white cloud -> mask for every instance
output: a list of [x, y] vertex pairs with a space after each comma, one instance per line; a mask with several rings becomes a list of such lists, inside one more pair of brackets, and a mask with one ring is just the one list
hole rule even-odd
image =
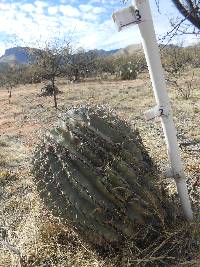
[[8, 48], [6, 45], [6, 43], [2, 42], [0, 42], [0, 57], [2, 55], [4, 51]]
[[96, 22], [98, 18], [97, 15], [96, 15], [92, 13], [88, 12], [89, 13], [83, 13], [82, 18], [84, 19], [82, 20], [87, 20], [95, 22], [95, 20]]
[[44, 13], [44, 9], [48, 7], [48, 4], [47, 3], [43, 1], [38, 1], [38, 0], [34, 2], [35, 8], [34, 12], [39, 14], [43, 14]]
[[59, 7], [59, 11], [65, 15], [71, 17], [76, 17], [80, 16], [80, 13], [78, 9], [70, 5], [60, 5]]
[[87, 31], [90, 27], [90, 23], [89, 23], [86, 21], [75, 18], [65, 17], [63, 16], [61, 24], [61, 26], [63, 33], [69, 32], [73, 32], [77, 35], [78, 35], [84, 32], [88, 32]]
[[[91, 5], [81, 5], [82, 13], [76, 8], [70, 5], [61, 5], [56, 6], [43, 4], [43, 1], [37, 1], [32, 5], [26, 4], [19, 6], [18, 4], [12, 5], [12, 9], [10, 8], [11, 4], [5, 4], [3, 9], [0, 10], [1, 23], [0, 24], [0, 33], [15, 35], [17, 35], [19, 39], [23, 39], [23, 44], [34, 46], [34, 40], [44, 41], [52, 37], [55, 37], [59, 35], [64, 36], [72, 35], [72, 39], [76, 41], [76, 46], [81, 46], [86, 49], [92, 49], [96, 48], [116, 46], [119, 44], [120, 35], [116, 31], [114, 26], [111, 20], [101, 23], [100, 22], [101, 17], [100, 14], [106, 10], [101, 7], [98, 8]], [[0, 54], [5, 47], [0, 40]], [[126, 36], [129, 40], [131, 38]]]
[[80, 6], [79, 4], [79, 9], [80, 9], [82, 13], [81, 14], [82, 19], [85, 20], [93, 22], [93, 23], [99, 21], [100, 17], [101, 14], [107, 11], [106, 10], [106, 9], [102, 7], [95, 7], [91, 5], [87, 4], [81, 4]]
[[10, 5], [9, 4], [1, 3], [0, 4], [0, 10], [9, 10], [10, 9]]
[[92, 12], [95, 14], [99, 14], [107, 12], [106, 11], [106, 9], [102, 7], [94, 7], [92, 10]]
[[[69, 4], [77, 0], [63, 0], [63, 4], [58, 5], [48, 4], [48, 2], [40, 1], [36, 1], [31, 4], [25, 3], [20, 5], [19, 2], [12, 3], [4, 2], [0, 1], [0, 54], [4, 52], [4, 48], [9, 48], [10, 44], [11, 43], [3, 41], [7, 35], [17, 35], [18, 38], [24, 40], [23, 44], [33, 46], [33, 42], [36, 40], [45, 41], [52, 37], [65, 36], [70, 37], [72, 34], [72, 38], [77, 43], [76, 46], [81, 46], [86, 49], [103, 48], [108, 50], [126, 46], [133, 43], [139, 43], [141, 39], [137, 27], [132, 28], [122, 32], [118, 33], [111, 19], [105, 20], [105, 16], [108, 17], [106, 10], [108, 2], [104, 5], [99, 6], [105, 0], [91, 0], [77, 8]], [[160, 22], [155, 25], [156, 33], [159, 35], [167, 31], [167, 25]], [[111, 13], [110, 6], [109, 8], [109, 13]], [[95, 2], [95, 6], [91, 3]]]
[[60, 0], [60, 3], [65, 4], [73, 4], [77, 2], [77, 0]]
[[20, 9], [23, 11], [28, 12], [33, 12], [35, 10], [35, 6], [34, 5], [29, 3], [30, 4], [26, 4], [20, 5]]
[[79, 4], [79, 9], [83, 12], [88, 12], [92, 10], [93, 8], [93, 6], [91, 5], [85, 4], [81, 4], [80, 6]]
[[95, 3], [101, 3], [101, 0], [90, 0], [89, 3], [90, 4], [95, 4], [93, 3], [97, 4]]
[[59, 9], [57, 6], [52, 6], [48, 7], [48, 14], [50, 15], [54, 15], [58, 13]]
[[103, 7], [94, 7], [93, 5], [87, 4], [81, 4], [80, 6], [79, 4], [79, 9], [83, 12], [87, 12], [87, 13], [91, 12], [89, 13], [100, 14], [106, 12], [106, 9]]
[[90, 0], [89, 3], [90, 4], [95, 4], [93, 3], [98, 4], [105, 4], [103, 5], [107, 4], [112, 5], [119, 4], [120, 1], [118, 0], [108, 0], [110, 1], [104, 0]]
[[34, 3], [37, 7], [44, 8], [48, 6], [48, 3], [44, 1], [42, 1], [36, 0]]
[[99, 40], [99, 37], [97, 33], [93, 32], [89, 34], [85, 36], [84, 36], [81, 38], [80, 39], [79, 43], [80, 47], [82, 47], [88, 49], [93, 49], [97, 47], [97, 44]]

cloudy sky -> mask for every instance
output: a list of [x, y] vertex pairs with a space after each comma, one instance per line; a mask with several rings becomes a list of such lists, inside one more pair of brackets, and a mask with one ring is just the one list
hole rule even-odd
[[[113, 12], [124, 6], [119, 0], [59, 0], [46, 1], [36, 0], [0, 0], [0, 55], [3, 55], [5, 49], [17, 44], [33, 46], [36, 40], [46, 40], [54, 36], [69, 36], [77, 46], [87, 49], [102, 49], [109, 50], [124, 47], [130, 44], [136, 43], [140, 43], [140, 37], [137, 26], [119, 33], [117, 31], [111, 17]], [[161, 14], [157, 11], [155, 0], [150, 0], [156, 32], [158, 36], [164, 34], [169, 28], [169, 18], [178, 16], [179, 14], [173, 6], [172, 2], [161, 0], [160, 8]], [[193, 42], [193, 40], [188, 37], [187, 42]]]

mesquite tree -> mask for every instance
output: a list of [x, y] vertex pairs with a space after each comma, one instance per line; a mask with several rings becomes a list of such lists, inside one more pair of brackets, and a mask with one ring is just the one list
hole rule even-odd
[[70, 53], [71, 49], [70, 42], [65, 40], [61, 40], [60, 38], [55, 38], [45, 42], [45, 46], [40, 49], [34, 50], [33, 53], [35, 57], [35, 62], [37, 67], [41, 70], [42, 76], [46, 78], [50, 82], [52, 87], [54, 100], [54, 105], [56, 109], [57, 107], [57, 92], [55, 83], [56, 81], [56, 77], [60, 75], [64, 70], [66, 65], [70, 60]]
[[192, 0], [172, 0], [172, 1], [176, 7], [185, 18], [191, 22], [194, 26], [200, 30], [200, 1]]
[[15, 65], [11, 66], [7, 65], [6, 64], [0, 72], [0, 86], [4, 86], [8, 91], [9, 104], [11, 102], [12, 92], [13, 88], [16, 87], [16, 86], [19, 82], [20, 67]]

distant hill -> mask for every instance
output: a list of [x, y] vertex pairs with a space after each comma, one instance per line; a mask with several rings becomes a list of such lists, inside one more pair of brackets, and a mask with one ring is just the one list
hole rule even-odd
[[132, 44], [134, 45], [130, 45], [124, 48], [122, 48], [117, 51], [116, 52], [115, 54], [114, 52], [114, 56], [128, 56], [133, 54], [137, 52], [143, 52], [142, 44]]
[[28, 64], [30, 61], [30, 48], [26, 47], [14, 47], [5, 50], [5, 54], [4, 55], [0, 57], [0, 63], [6, 63], [10, 65], [17, 64]]
[[119, 49], [112, 50], [108, 51], [102, 49], [98, 50], [99, 49], [93, 49], [95, 50], [90, 50], [87, 52], [85, 53], [93, 53], [100, 57], [103, 57], [112, 55], [119, 51]]
[[[5, 54], [4, 55], [0, 57], [0, 64], [1, 66], [7, 64], [11, 65], [16, 64], [26, 64], [33, 63], [34, 59], [34, 57], [29, 55], [31, 55], [31, 51], [32, 51], [37, 48], [21, 47], [14, 47], [5, 50]], [[100, 57], [112, 56], [114, 57], [127, 56], [132, 55], [135, 53], [143, 53], [143, 51], [142, 44], [134, 44], [128, 46], [124, 48], [107, 51], [102, 49], [99, 50], [97, 49], [87, 51], [88, 54], [93, 53]], [[165, 47], [165, 49], [170, 49], [178, 46], [172, 44], [170, 45], [160, 45], [160, 48]]]
[[[27, 64], [32, 63], [34, 59], [32, 58], [31, 60], [31, 52], [32, 48], [26, 47], [14, 47], [5, 50], [5, 54], [4, 55], [0, 57], [0, 64], [7, 64], [11, 65], [18, 64]], [[94, 53], [98, 56], [102, 57], [111, 55], [117, 52], [119, 49], [108, 51], [102, 49], [100, 50], [94, 49], [96, 50], [91, 50], [86, 53]]]
[[[0, 57], [0, 64], [7, 64], [11, 65], [16, 64], [27, 64], [32, 63], [30, 59], [30, 56], [32, 48], [26, 47], [15, 47], [4, 50], [6, 51], [4, 55]], [[140, 44], [138, 45], [131, 45], [125, 48], [112, 50], [108, 51], [102, 49], [98, 50], [98, 49], [88, 51], [87, 53], [94, 53], [98, 56], [100, 57], [104, 57], [114, 55], [118, 56], [123, 55], [131, 54], [138, 50], [141, 50], [142, 48]]]

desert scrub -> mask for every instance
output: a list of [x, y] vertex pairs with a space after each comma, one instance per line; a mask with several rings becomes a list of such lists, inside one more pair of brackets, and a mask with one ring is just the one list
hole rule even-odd
[[[193, 239], [188, 223], [184, 221], [174, 203], [156, 183], [159, 175], [157, 168], [149, 156], [144, 146], [137, 130], [133, 130], [128, 123], [122, 120], [110, 110], [100, 107], [93, 108], [89, 107], [79, 107], [67, 111], [61, 123], [47, 134], [44, 139], [36, 148], [33, 163], [33, 175], [40, 195], [51, 212], [65, 224], [70, 225], [76, 230], [83, 239], [91, 243], [97, 248], [103, 248], [106, 252], [112, 247], [115, 251], [120, 251], [118, 259], [125, 266], [129, 266], [127, 261], [132, 262], [133, 266], [167, 266], [161, 264], [176, 261], [176, 258], [187, 257], [188, 251], [187, 246], [191, 243], [187, 240]], [[178, 246], [174, 245], [174, 238], [182, 236]], [[131, 258], [126, 253], [130, 253], [135, 256]], [[141, 260], [143, 256], [147, 259]], [[194, 249], [198, 246], [195, 244]]]
[[9, 183], [18, 179], [17, 174], [8, 170], [4, 170], [0, 171], [0, 185], [3, 186]]
[[7, 147], [8, 145], [8, 143], [6, 141], [2, 139], [2, 141], [0, 138], [0, 147]]

